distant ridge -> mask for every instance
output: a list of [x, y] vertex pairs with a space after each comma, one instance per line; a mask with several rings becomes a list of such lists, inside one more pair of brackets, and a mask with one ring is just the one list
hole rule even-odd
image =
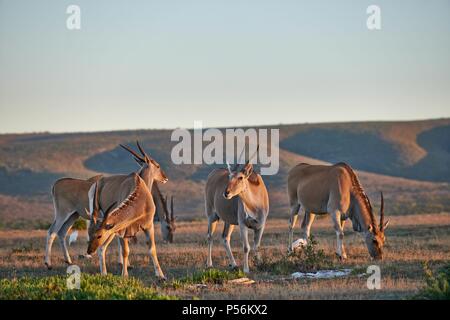
[[[386, 197], [386, 210], [397, 214], [408, 213], [450, 211], [450, 118], [435, 120], [355, 122], [341, 123], [295, 124], [263, 127], [280, 128], [280, 171], [278, 175], [265, 178], [271, 195], [271, 207], [274, 215], [284, 215], [288, 213], [285, 195], [286, 174], [290, 167], [301, 161], [334, 163], [345, 162], [357, 170], [364, 188], [370, 197], [378, 197], [378, 190], [383, 189]], [[69, 133], [0, 134], [0, 228], [21, 217], [25, 219], [39, 219], [40, 223], [51, 219], [52, 213], [49, 192], [52, 181], [63, 176], [85, 178], [101, 173], [107, 174], [126, 173], [136, 170], [137, 166], [127, 153], [118, 147], [119, 143], [132, 144], [139, 139], [148, 151], [163, 167], [171, 180], [163, 188], [177, 195], [177, 207], [183, 208], [187, 217], [203, 217], [203, 183], [212, 167], [205, 165], [173, 165], [170, 159], [171, 147], [176, 144], [170, 141], [171, 130], [130, 130], [105, 132]]]

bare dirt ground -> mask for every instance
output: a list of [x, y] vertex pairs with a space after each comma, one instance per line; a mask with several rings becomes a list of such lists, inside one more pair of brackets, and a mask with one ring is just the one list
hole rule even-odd
[[[281, 274], [269, 271], [260, 271], [252, 264], [250, 278], [257, 282], [250, 285], [231, 284], [199, 286], [192, 285], [179, 287], [170, 284], [177, 280], [204, 268], [206, 260], [206, 221], [183, 222], [179, 223], [173, 244], [163, 244], [157, 231], [157, 249], [161, 266], [169, 279], [166, 284], [159, 284], [155, 278], [143, 237], [139, 237], [138, 243], [131, 245], [131, 261], [133, 269], [129, 270], [130, 276], [139, 278], [149, 285], [156, 286], [160, 292], [188, 299], [194, 298], [207, 299], [403, 299], [414, 295], [424, 284], [423, 262], [429, 262], [430, 267], [438, 267], [450, 260], [450, 214], [443, 213], [392, 217], [386, 236], [385, 259], [379, 263], [370, 260], [362, 238], [351, 230], [350, 223], [346, 227], [347, 231], [345, 241], [349, 258], [344, 262], [340, 262], [334, 255], [335, 236], [329, 217], [317, 219], [313, 226], [312, 231], [318, 243], [318, 248], [323, 249], [327, 257], [333, 261], [334, 268], [352, 268], [356, 272], [345, 278], [316, 280], [312, 279], [292, 280], [289, 273]], [[53, 270], [47, 270], [43, 264], [46, 230], [20, 231], [7, 231], [0, 231], [0, 278], [10, 278], [28, 276], [64, 275], [66, 270], [59, 244], [55, 241], [53, 253]], [[281, 260], [286, 254], [287, 244], [287, 220], [269, 219], [263, 239], [262, 248], [263, 256], [273, 261]], [[80, 232], [79, 240], [69, 248], [75, 264], [79, 265], [83, 273], [98, 273], [98, 259], [87, 260], [77, 257], [86, 251], [85, 232]], [[364, 273], [368, 266], [377, 263], [381, 268], [381, 290], [367, 290], [365, 275], [359, 278], [358, 273]], [[221, 225], [216, 232], [213, 259], [216, 268], [227, 269], [228, 263], [220, 238]], [[117, 246], [114, 241], [108, 251], [108, 271], [116, 274], [120, 273], [117, 257]], [[243, 255], [237, 228], [232, 237], [232, 248], [239, 266]]]

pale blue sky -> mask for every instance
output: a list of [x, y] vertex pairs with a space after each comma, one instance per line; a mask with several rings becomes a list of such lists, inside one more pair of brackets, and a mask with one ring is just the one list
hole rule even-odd
[[[450, 1], [374, 0], [282, 1], [270, 0], [240, 1], [190, 0], [128, 1], [0, 0], [0, 132], [63, 131], [90, 131], [122, 129], [192, 127], [194, 120], [203, 120], [205, 126], [236, 126], [266, 124], [366, 120], [397, 120], [444, 117], [450, 117]], [[366, 7], [371, 4], [380, 5], [382, 15], [382, 31], [369, 31], [366, 27]], [[81, 31], [66, 30], [66, 8], [70, 3], [81, 6]]]

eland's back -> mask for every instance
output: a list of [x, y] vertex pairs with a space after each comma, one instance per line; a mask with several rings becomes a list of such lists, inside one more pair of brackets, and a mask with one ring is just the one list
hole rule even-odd
[[311, 165], [303, 163], [291, 169], [288, 174], [288, 195], [291, 206], [297, 203], [301, 204], [306, 211], [313, 212], [317, 214], [323, 213], [327, 213], [327, 207], [331, 201], [340, 206], [344, 206], [348, 203], [352, 186], [351, 179], [346, 169], [340, 164], [330, 166], [324, 165]]

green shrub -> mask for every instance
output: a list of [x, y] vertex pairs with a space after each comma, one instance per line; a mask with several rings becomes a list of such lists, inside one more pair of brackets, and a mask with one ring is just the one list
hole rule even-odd
[[413, 299], [438, 300], [450, 300], [450, 288], [449, 284], [450, 278], [450, 263], [447, 264], [442, 268], [438, 271], [437, 275], [434, 275], [427, 263], [424, 263], [424, 268], [426, 284], [426, 287], [421, 290]]
[[0, 280], [0, 300], [128, 300], [132, 299], [145, 300], [159, 300], [176, 299], [173, 296], [161, 295], [153, 288], [147, 287], [139, 280], [134, 278], [125, 278], [111, 275], [105, 276], [97, 275], [81, 274], [81, 282], [79, 291], [76, 289], [72, 290], [68, 289], [66, 284], [67, 278], [63, 276], [41, 277], [34, 278], [30, 277], [26, 277], [15, 279], [4, 279]]
[[87, 228], [86, 220], [82, 219], [83, 218], [78, 218], [75, 222], [72, 227], [72, 229], [77, 230], [86, 230]]
[[280, 275], [293, 273], [294, 272], [314, 272], [314, 271], [332, 268], [334, 264], [332, 258], [326, 255], [323, 250], [317, 248], [318, 243], [313, 236], [310, 236], [306, 246], [300, 249], [295, 250], [294, 252], [282, 257], [281, 259], [276, 260], [271, 256], [263, 255], [261, 261], [257, 262], [256, 266], [259, 271], [262, 271]]

